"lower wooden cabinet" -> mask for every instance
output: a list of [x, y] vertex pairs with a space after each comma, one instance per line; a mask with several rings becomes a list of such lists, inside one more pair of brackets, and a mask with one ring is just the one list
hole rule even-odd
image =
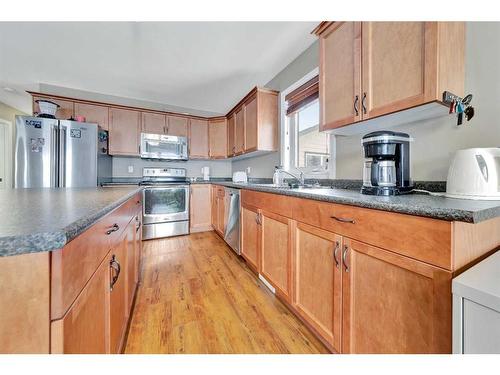
[[109, 329], [109, 262], [106, 258], [101, 264], [98, 269], [89, 282], [85, 287], [64, 317], [51, 323], [51, 353], [62, 354], [92, 354], [109, 353], [109, 345], [107, 333]]
[[211, 185], [207, 184], [190, 184], [190, 232], [197, 232], [208, 231], [212, 229], [212, 214], [211, 191]]
[[226, 195], [224, 187], [215, 185], [212, 185], [211, 219], [214, 230], [222, 236], [224, 235], [224, 233], [227, 221], [227, 212], [226, 208], [228, 204], [228, 197]]
[[136, 222], [134, 217], [127, 227], [125, 232], [126, 238], [125, 240], [126, 244], [126, 264], [127, 270], [126, 274], [127, 294], [127, 298], [126, 315], [129, 316], [131, 311], [137, 283], [136, 282], [137, 275], [136, 260]]
[[111, 353], [119, 353], [121, 348], [127, 322], [128, 311], [127, 280], [127, 254], [129, 238], [127, 233], [128, 228], [123, 235], [119, 245], [112, 249], [108, 256], [108, 260], [110, 268], [109, 278], [110, 292], [110, 303], [109, 310], [110, 328], [109, 332], [110, 350]]
[[260, 271], [259, 237], [260, 231], [259, 225], [260, 221], [260, 216], [258, 210], [250, 206], [241, 206], [241, 254], [250, 266], [252, 268], [256, 271]]
[[261, 227], [260, 256], [261, 256], [260, 267], [260, 272], [283, 296], [288, 301], [290, 300], [291, 280], [291, 232], [288, 218], [261, 210], [259, 222]]
[[451, 353], [451, 273], [428, 264], [350, 239], [344, 239], [345, 264], [343, 268], [343, 282], [342, 287], [343, 309], [342, 353]]
[[293, 253], [293, 260], [294, 268], [293, 273], [294, 285], [293, 306], [301, 317], [312, 326], [329, 345], [337, 352], [341, 352], [342, 302], [342, 294], [341, 285], [342, 279], [341, 260], [342, 238], [336, 234], [302, 223], [297, 223], [295, 230], [295, 245]]

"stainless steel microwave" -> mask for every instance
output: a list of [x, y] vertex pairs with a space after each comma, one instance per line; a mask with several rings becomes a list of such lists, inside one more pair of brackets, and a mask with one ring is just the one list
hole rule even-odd
[[153, 159], [176, 160], [188, 160], [188, 150], [187, 137], [145, 133], [141, 133], [141, 137], [140, 154], [141, 158]]

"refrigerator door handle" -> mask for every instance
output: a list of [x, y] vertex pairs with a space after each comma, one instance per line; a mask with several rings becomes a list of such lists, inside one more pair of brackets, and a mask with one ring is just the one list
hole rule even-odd
[[59, 183], [59, 187], [66, 187], [66, 136], [67, 130], [65, 126], [61, 126], [59, 132]]
[[58, 141], [59, 135], [58, 126], [52, 126], [51, 133], [52, 143], [51, 141], [50, 160], [50, 173], [51, 187], [58, 187], [59, 168], [58, 161]]

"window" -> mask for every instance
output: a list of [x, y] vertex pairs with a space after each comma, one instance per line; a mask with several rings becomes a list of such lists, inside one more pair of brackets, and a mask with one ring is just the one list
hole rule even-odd
[[282, 98], [282, 161], [283, 167], [291, 172], [303, 172], [308, 178], [326, 178], [331, 176], [330, 167], [331, 142], [329, 133], [319, 132], [319, 115], [318, 82], [317, 73], [312, 72], [283, 93]]

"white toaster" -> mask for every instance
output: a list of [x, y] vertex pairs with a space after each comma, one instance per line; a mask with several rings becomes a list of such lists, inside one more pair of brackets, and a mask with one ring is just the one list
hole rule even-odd
[[235, 183], [247, 183], [248, 181], [246, 172], [242, 171], [238, 171], [233, 173], [232, 181]]
[[448, 171], [446, 197], [467, 199], [486, 200], [500, 200], [500, 148], [472, 148], [457, 151]]

